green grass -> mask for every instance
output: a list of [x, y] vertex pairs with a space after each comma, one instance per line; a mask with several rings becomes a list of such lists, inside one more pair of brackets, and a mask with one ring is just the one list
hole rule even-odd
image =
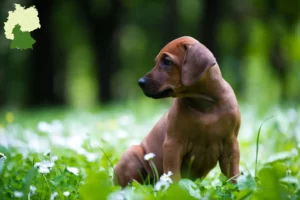
[[[0, 114], [0, 152], [5, 155], [6, 159], [0, 157], [0, 199], [84, 199], [88, 200], [99, 199], [149, 199], [286, 199], [300, 199], [300, 155], [300, 109], [292, 108], [270, 107], [267, 112], [260, 114], [259, 109], [241, 104], [242, 124], [239, 136], [241, 155], [240, 169], [241, 173], [237, 184], [233, 184], [221, 174], [218, 166], [210, 172], [206, 179], [193, 181], [184, 178], [178, 183], [169, 183], [155, 187], [151, 185], [140, 185], [135, 181], [122, 192], [118, 186], [114, 186], [112, 180], [113, 169], [111, 165], [115, 165], [122, 154], [130, 145], [139, 143], [170, 105], [170, 101], [141, 100], [89, 111], [77, 111], [69, 109], [49, 109], [8, 113], [9, 110]], [[274, 117], [266, 121], [270, 116]]]

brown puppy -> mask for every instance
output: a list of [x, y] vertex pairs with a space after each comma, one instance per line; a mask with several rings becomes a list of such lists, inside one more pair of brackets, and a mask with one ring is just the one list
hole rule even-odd
[[188, 178], [192, 179], [205, 177], [210, 170], [215, 167], [218, 161], [222, 172], [228, 177], [232, 177], [239, 174], [239, 148], [237, 137], [240, 125], [240, 115], [238, 103], [234, 92], [228, 83], [223, 79], [218, 65], [214, 56], [207, 48], [192, 37], [181, 37], [172, 41], [163, 48], [155, 59], [156, 65], [152, 70], [139, 80], [139, 84], [146, 96], [156, 98], [175, 97], [174, 102], [170, 109], [157, 123], [151, 131], [143, 140], [140, 145], [130, 147], [121, 158], [115, 169], [115, 176], [114, 181], [122, 186], [126, 186], [133, 179], [140, 182], [148, 175], [153, 178], [153, 172], [150, 167], [148, 161], [144, 161], [144, 155], [151, 152], [156, 155], [153, 160], [158, 170], [159, 175], [172, 171], [174, 175], [170, 177], [177, 182], [182, 176]]

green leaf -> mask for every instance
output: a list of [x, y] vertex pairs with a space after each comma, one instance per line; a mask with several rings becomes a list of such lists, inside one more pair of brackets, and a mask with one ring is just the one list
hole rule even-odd
[[237, 185], [239, 190], [244, 190], [249, 189], [253, 191], [256, 190], [256, 183], [253, 177], [249, 174], [245, 177], [239, 177]]
[[252, 195], [253, 191], [249, 189], [245, 189], [236, 194], [235, 199], [238, 200], [250, 200]]
[[185, 200], [194, 199], [192, 200], [196, 199], [196, 198], [190, 195], [188, 190], [184, 189], [179, 183], [177, 184], [171, 184], [171, 185], [166, 192], [166, 194], [163, 199], [169, 200], [178, 199], [183, 199]]
[[287, 189], [283, 187], [280, 183], [280, 180], [274, 168], [269, 167], [265, 167], [259, 171], [259, 177], [262, 189], [260, 193], [259, 194], [260, 198], [265, 199], [270, 199], [274, 200], [278, 199], [287, 199], [288, 195], [288, 193]]
[[37, 171], [33, 166], [27, 173], [25, 179], [23, 189], [24, 193], [24, 199], [26, 199], [25, 197], [27, 197], [27, 196], [30, 191], [30, 185], [36, 175], [36, 171]]
[[36, 42], [35, 41], [31, 36], [29, 32], [22, 32], [21, 29], [20, 25], [17, 24], [14, 28], [13, 31], [14, 36], [14, 40], [11, 42], [10, 47], [12, 49], [22, 49], [20, 50], [27, 49], [32, 49], [32, 45]]
[[228, 179], [222, 172], [219, 176], [219, 181], [220, 179], [221, 183], [223, 183], [227, 182]]
[[106, 199], [110, 192], [112, 192], [113, 185], [106, 171], [97, 172], [93, 172], [92, 170], [88, 172], [88, 176], [86, 180], [85, 184], [80, 187], [79, 192], [83, 200], [93, 200]]
[[179, 185], [184, 189], [189, 192], [190, 195], [198, 199], [202, 198], [201, 197], [200, 194], [200, 190], [196, 184], [192, 181], [188, 179], [182, 179], [179, 181]]
[[59, 175], [55, 177], [51, 180], [49, 181], [55, 186], [59, 185], [61, 181], [65, 179], [65, 178], [67, 178], [62, 175]]

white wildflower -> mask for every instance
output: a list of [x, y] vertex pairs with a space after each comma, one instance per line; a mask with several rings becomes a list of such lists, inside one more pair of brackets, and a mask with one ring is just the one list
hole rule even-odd
[[84, 148], [80, 147], [76, 149], [77, 153], [81, 155], [84, 155], [87, 159], [89, 162], [93, 162], [94, 161], [99, 157], [97, 153], [93, 153], [87, 152]]
[[39, 122], [38, 125], [38, 130], [42, 132], [49, 132], [50, 128], [51, 130], [50, 124], [49, 124], [46, 122]]
[[159, 181], [155, 184], [154, 188], [157, 192], [158, 191], [162, 190], [163, 192], [168, 189], [169, 185], [170, 187], [170, 182], [164, 181]]
[[42, 166], [50, 168], [54, 167], [55, 163], [53, 161], [49, 160], [42, 160], [44, 161], [35, 163], [35, 167], [41, 167]]
[[14, 196], [18, 198], [23, 197], [23, 192], [19, 191], [14, 191]]
[[77, 176], [78, 176], [79, 172], [79, 169], [75, 167], [67, 167], [67, 170]]
[[295, 157], [299, 156], [297, 155], [299, 154], [297, 149], [293, 148], [291, 151], [287, 151], [278, 153], [273, 155], [268, 158], [267, 163], [271, 163], [279, 160], [283, 160]]
[[170, 170], [166, 175], [165, 173], [160, 177], [160, 181], [162, 181], [172, 183], [172, 179], [169, 177], [173, 175], [173, 174]]
[[43, 174], [47, 174], [50, 173], [50, 169], [49, 168], [44, 166], [41, 166], [38, 168], [38, 172]]
[[284, 177], [280, 179], [282, 182], [296, 185], [299, 185], [299, 179], [295, 177], [285, 176], [287, 177]]
[[118, 120], [119, 124], [123, 126], [127, 126], [135, 121], [134, 120], [134, 119], [132, 115], [123, 115], [125, 116], [121, 116]]
[[153, 153], [149, 153], [145, 155], [144, 156], [145, 161], [146, 160], [150, 160], [154, 158], [155, 156], [155, 154]]
[[88, 162], [92, 162], [96, 160], [98, 158], [98, 154], [94, 153], [85, 152], [87, 153], [84, 154], [87, 159]]
[[[121, 191], [117, 191], [110, 193], [107, 199], [108, 200], [124, 200], [128, 199], [126, 197], [125, 190], [119, 190]], [[128, 194], [128, 189], [127, 192]]]
[[6, 156], [2, 153], [0, 153], [0, 158], [2, 158], [6, 159]]
[[291, 108], [292, 109], [289, 109], [287, 113], [289, 121], [292, 122], [296, 120], [297, 118], [297, 111], [295, 109]]
[[124, 130], [120, 129], [116, 131], [116, 136], [119, 138], [123, 139], [128, 137], [128, 133]]
[[167, 190], [167, 189], [170, 185], [172, 183], [172, 179], [169, 177], [173, 175], [174, 174], [170, 171], [166, 174], [164, 173], [160, 178], [160, 180], [156, 183], [154, 187], [156, 191], [158, 191], [163, 190], [163, 191]]
[[63, 195], [67, 197], [71, 194], [70, 193], [69, 191], [65, 191], [64, 193], [63, 191]]
[[37, 168], [38, 168], [38, 172], [40, 173], [47, 174], [45, 173], [50, 173], [50, 171], [54, 166], [55, 165], [54, 161], [50, 160], [42, 160], [44, 161], [35, 163], [34, 167]]
[[218, 179], [216, 179], [212, 181], [211, 185], [214, 187], [221, 186], [222, 184], [220, 180]]
[[34, 164], [35, 169], [36, 168], [39, 168], [41, 164], [42, 163], [38, 162]]
[[6, 156], [2, 153], [0, 153], [0, 164], [4, 163], [5, 159], [6, 161]]
[[35, 192], [37, 188], [35, 186], [31, 185], [30, 186], [30, 192], [31, 194], [35, 194]]
[[62, 123], [58, 120], [53, 120], [51, 124], [51, 129], [52, 133], [62, 133], [64, 128]]
[[50, 200], [54, 200], [55, 198], [58, 194], [59, 193], [55, 192], [51, 194]]
[[56, 162], [54, 161], [58, 160], [58, 156], [52, 156], [51, 159], [52, 162]]
[[46, 156], [50, 156], [51, 152], [51, 150], [49, 149], [46, 151], [45, 151], [43, 155]]
[[53, 120], [51, 124], [46, 122], [39, 122], [38, 125], [38, 130], [42, 132], [54, 134], [61, 134], [63, 132], [63, 128], [64, 128], [62, 124], [59, 120]]

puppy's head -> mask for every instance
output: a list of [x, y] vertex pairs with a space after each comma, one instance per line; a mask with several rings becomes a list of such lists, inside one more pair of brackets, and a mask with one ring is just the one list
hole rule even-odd
[[216, 65], [216, 60], [212, 53], [202, 44], [195, 39], [194, 38], [185, 36], [186, 37], [181, 37], [174, 40], [169, 43], [160, 51], [155, 60], [155, 67], [138, 81], [139, 84], [143, 91], [145, 95], [149, 97], [156, 98], [174, 97], [178, 96], [183, 89], [188, 87], [192, 85], [199, 80], [206, 70], [210, 67]]

